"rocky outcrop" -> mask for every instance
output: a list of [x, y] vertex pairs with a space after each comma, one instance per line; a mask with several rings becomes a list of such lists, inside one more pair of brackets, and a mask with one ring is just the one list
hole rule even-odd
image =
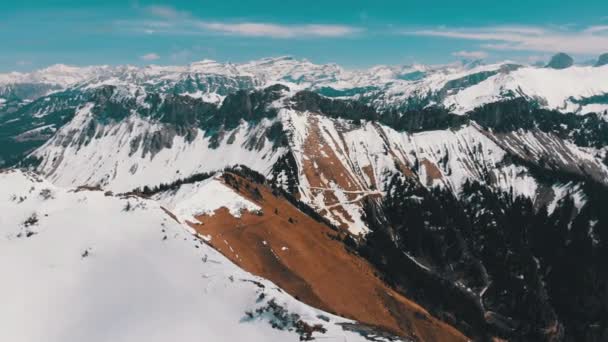
[[606, 65], [608, 65], [608, 53], [603, 53], [605, 54], [600, 55], [596, 64], [595, 63], [595, 67], [600, 67]]
[[300, 91], [291, 99], [292, 103], [291, 108], [301, 112], [310, 112], [322, 114], [329, 117], [338, 118], [344, 118], [352, 120], [377, 120], [380, 116], [374, 109], [358, 101], [348, 101], [331, 99], [320, 95], [311, 91]]
[[564, 53], [559, 53], [555, 55], [554, 55], [546, 66], [547, 68], [558, 69], [565, 69], [571, 67], [574, 63], [574, 62], [573, 58], [568, 55]]

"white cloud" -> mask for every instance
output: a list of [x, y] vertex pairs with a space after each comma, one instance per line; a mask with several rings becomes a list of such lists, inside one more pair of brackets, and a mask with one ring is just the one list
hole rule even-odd
[[147, 53], [149, 54], [145, 54], [141, 56], [140, 55], [140, 59], [146, 61], [152, 61], [157, 60], [161, 57], [158, 54], [154, 53]]
[[324, 37], [328, 38], [348, 36], [360, 32], [361, 28], [345, 25], [323, 24], [284, 24], [268, 22], [238, 21], [215, 21], [196, 18], [189, 12], [181, 11], [169, 6], [157, 6], [144, 7], [145, 12], [152, 16], [145, 20], [129, 21], [119, 21], [115, 22], [120, 28], [147, 34], [199, 35], [206, 34], [218, 34], [249, 37], [264, 37], [282, 39], [308, 37]]
[[502, 50], [532, 51], [547, 52], [564, 52], [578, 54], [598, 54], [608, 50], [608, 26], [591, 26], [581, 30], [563, 29], [523, 26], [497, 26], [499, 27], [462, 28], [452, 29], [444, 28], [401, 32], [403, 34], [479, 41], [485, 43], [480, 46], [487, 49]]
[[182, 17], [190, 17], [190, 12], [180, 11], [170, 6], [152, 5], [154, 6], [149, 6], [145, 8], [146, 12], [155, 16], [170, 19], [174, 19]]
[[468, 59], [484, 59], [488, 57], [488, 53], [484, 51], [466, 51], [462, 50], [464, 51], [458, 51], [451, 54], [456, 57], [460, 57]]
[[350, 35], [359, 31], [359, 29], [353, 27], [340, 25], [321, 25], [317, 24], [305, 25], [285, 25], [270, 23], [259, 23], [253, 22], [233, 23], [209, 22], [199, 21], [196, 26], [204, 29], [230, 35], [235, 35], [255, 37], [287, 38], [304, 37], [338, 37]]
[[584, 30], [585, 33], [593, 34], [595, 33], [599, 33], [608, 32], [608, 25], [599, 25], [597, 26], [592, 26]]

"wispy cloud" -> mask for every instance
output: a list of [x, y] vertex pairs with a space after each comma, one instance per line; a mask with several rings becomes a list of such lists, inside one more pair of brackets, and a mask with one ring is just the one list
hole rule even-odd
[[448, 38], [466, 40], [470, 40], [482, 42], [481, 47], [486, 49], [523, 51], [556, 52], [560, 51], [577, 54], [595, 54], [605, 52], [608, 48], [608, 25], [592, 26], [577, 30], [570, 28], [557, 29], [552, 27], [514, 26], [483, 27], [477, 28], [457, 28], [453, 29], [445, 28], [408, 31], [402, 31], [401, 34], [411, 35]]
[[264, 37], [278, 39], [301, 38], [333, 38], [349, 36], [364, 30], [361, 28], [347, 25], [329, 24], [287, 24], [267, 22], [241, 21], [235, 21], [231, 20], [225, 21], [208, 20], [197, 18], [189, 12], [180, 11], [172, 7], [164, 6], [150, 6], [143, 9], [150, 17], [145, 20], [116, 22], [120, 27], [141, 33], [154, 34], [192, 35], [215, 34], [249, 37]]
[[488, 53], [484, 51], [466, 51], [462, 50], [464, 51], [459, 51], [452, 53], [453, 56], [458, 57], [469, 59], [484, 59], [488, 57]]
[[349, 26], [337, 25], [322, 25], [318, 24], [304, 25], [285, 25], [270, 23], [258, 23], [254, 22], [234, 23], [206, 22], [198, 22], [197, 26], [204, 29], [230, 35], [257, 37], [285, 38], [306, 37], [340, 37], [350, 35], [359, 31], [358, 29]]
[[147, 53], [149, 54], [145, 54], [141, 56], [140, 55], [140, 59], [146, 61], [152, 61], [160, 59], [160, 57], [158, 54], [154, 53]]
[[585, 33], [591, 34], [604, 33], [608, 33], [608, 25], [600, 25], [596, 26], [592, 26], [584, 30]]
[[190, 17], [190, 13], [186, 11], [181, 11], [169, 6], [153, 5], [151, 6], [145, 7], [145, 11], [152, 15], [159, 17], [170, 19], [174, 19], [182, 17]]

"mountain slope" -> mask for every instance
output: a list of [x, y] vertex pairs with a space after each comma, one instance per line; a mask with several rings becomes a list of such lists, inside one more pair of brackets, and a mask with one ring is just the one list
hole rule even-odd
[[446, 187], [458, 196], [465, 181], [483, 181], [512, 194], [542, 199], [551, 196], [551, 188], [542, 188], [530, 173], [528, 163], [541, 167], [591, 178], [601, 183], [608, 179], [608, 168], [601, 161], [601, 151], [582, 148], [553, 134], [534, 129], [526, 130], [497, 131], [472, 123], [464, 123], [449, 130], [431, 130], [414, 133], [399, 131], [378, 122], [363, 120], [361, 112], [370, 111], [369, 107], [350, 107], [349, 102], [337, 101], [315, 104], [316, 98], [281, 86], [273, 86], [266, 89], [229, 95], [220, 107], [186, 97], [176, 96], [160, 98], [160, 105], [153, 94], [147, 94], [141, 105], [124, 97], [118, 88], [108, 88], [107, 100], [94, 100], [80, 107], [71, 122], [65, 125], [48, 141], [31, 155], [30, 159], [38, 165], [36, 169], [54, 182], [63, 186], [92, 185], [123, 192], [142, 187], [171, 182], [197, 173], [215, 171], [241, 163], [269, 177], [313, 207], [334, 224], [357, 234], [368, 232], [367, 224], [362, 220], [364, 203], [382, 198], [388, 180], [395, 174], [403, 174], [413, 177], [426, 187]]
[[92, 341], [130, 341], [135, 340], [164, 341], [178, 338], [184, 341], [214, 340], [219, 341], [295, 341], [311, 338], [366, 340], [353, 330], [353, 322], [319, 311], [297, 301], [268, 281], [244, 272], [178, 223], [156, 202], [132, 196], [116, 196], [96, 190], [83, 188], [67, 190], [56, 187], [35, 175], [18, 171], [3, 171], [0, 175], [0, 187], [4, 190], [0, 205], [3, 214], [0, 218], [0, 268], [10, 276], [4, 277], [0, 287], [0, 320], [4, 323], [0, 335], [1, 340], [20, 341], [44, 340], [49, 341], [83, 340]]
[[[332, 230], [322, 222], [316, 221], [299, 210], [284, 197], [266, 186], [228, 171], [219, 178], [213, 178], [202, 184], [186, 184], [175, 190], [155, 195], [171, 210], [188, 211], [185, 220], [215, 248], [245, 270], [271, 280], [299, 299], [311, 305], [355, 320], [359, 322], [381, 327], [396, 334], [418, 341], [465, 341], [465, 337], [451, 327], [435, 319], [422, 308], [388, 287], [374, 273], [374, 269], [362, 259], [345, 249], [339, 237], [343, 232]], [[235, 217], [232, 213], [236, 208], [224, 208], [215, 211], [205, 208], [211, 198], [225, 198], [224, 191], [219, 186], [225, 187], [242, 198], [237, 208], [248, 208]]]

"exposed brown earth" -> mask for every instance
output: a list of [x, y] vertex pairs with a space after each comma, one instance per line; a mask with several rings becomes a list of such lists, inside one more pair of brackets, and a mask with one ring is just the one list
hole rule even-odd
[[443, 177], [442, 173], [436, 165], [427, 159], [422, 159], [421, 162], [421, 166], [425, 168], [426, 176], [426, 183], [428, 186], [432, 186], [434, 182], [434, 180], [441, 180]]
[[[303, 148], [303, 153], [306, 157], [301, 159], [301, 171], [309, 186], [307, 190], [313, 198], [321, 199], [322, 204], [316, 209], [341, 227], [347, 229], [355, 222], [351, 212], [347, 211], [344, 205], [346, 203], [359, 205], [368, 196], [376, 197], [375, 191], [382, 190], [381, 176], [374, 171], [372, 156], [368, 154], [368, 162], [353, 160], [345, 135], [352, 129], [339, 123], [335, 123], [336, 134], [331, 134], [322, 124], [316, 115], [309, 115], [307, 125], [308, 129]], [[374, 125], [375, 132], [384, 140], [385, 153], [390, 156], [397, 168], [407, 176], [415, 177], [406, 153], [388, 139], [386, 133], [380, 125]]]
[[235, 182], [231, 182], [233, 188], [245, 197], [262, 207], [263, 215], [243, 211], [240, 218], [233, 217], [224, 207], [211, 216], [204, 215], [197, 218], [201, 224], [189, 224], [199, 233], [211, 237], [210, 244], [244, 269], [259, 276], [269, 279], [298, 299], [310, 305], [362, 323], [380, 327], [394, 334], [420, 341], [467, 341], [466, 337], [452, 327], [431, 316], [426, 310], [392, 289], [376, 276], [374, 268], [367, 262], [347, 249], [337, 237], [345, 232], [337, 232], [306, 215], [282, 197], [274, 195], [270, 189], [234, 175]]
[[[310, 190], [315, 196], [322, 192], [323, 196], [324, 205], [329, 208], [327, 212], [335, 221], [339, 222], [342, 228], [347, 228], [353, 220], [345, 209], [339, 205], [339, 201], [332, 191], [327, 191], [322, 189], [328, 189], [330, 180], [341, 189], [352, 192], [365, 190], [356, 178], [352, 177], [351, 172], [342, 163], [323, 135], [317, 117], [309, 116], [309, 125], [310, 129], [304, 145], [304, 155], [309, 157], [303, 160], [302, 170], [311, 188]], [[345, 194], [349, 200], [353, 200], [356, 194], [352, 193]], [[340, 144], [332, 138], [332, 143], [336, 146], [340, 146]]]

